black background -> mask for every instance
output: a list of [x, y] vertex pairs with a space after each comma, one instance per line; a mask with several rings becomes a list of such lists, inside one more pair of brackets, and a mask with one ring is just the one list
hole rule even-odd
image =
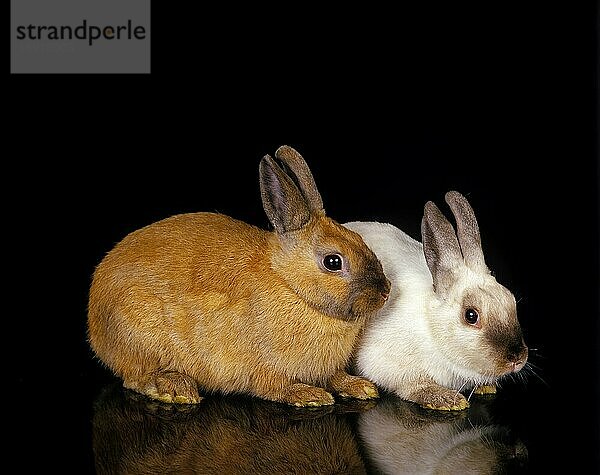
[[152, 75], [140, 76], [8, 76], [5, 134], [4, 208], [8, 214], [5, 236], [9, 286], [6, 290], [7, 409], [16, 420], [14, 441], [28, 464], [76, 468], [81, 474], [93, 466], [89, 422], [94, 396], [109, 377], [92, 358], [85, 340], [87, 291], [94, 267], [111, 247], [129, 232], [173, 213], [216, 210], [263, 227], [268, 226], [258, 192], [258, 161], [284, 143], [297, 148], [312, 169], [328, 214], [339, 221], [370, 220], [392, 222], [417, 238], [424, 203], [431, 199], [443, 206], [443, 193], [453, 188], [467, 195], [478, 217], [488, 266], [517, 295], [521, 323], [541, 380], [532, 375], [516, 390], [512, 418], [521, 423], [526, 443], [541, 469], [560, 461], [598, 466], [599, 393], [598, 344], [598, 200], [596, 19], [594, 4], [552, 6], [527, 4], [389, 10], [347, 5], [333, 12], [301, 6], [291, 11], [232, 10], [224, 12], [152, 4]]

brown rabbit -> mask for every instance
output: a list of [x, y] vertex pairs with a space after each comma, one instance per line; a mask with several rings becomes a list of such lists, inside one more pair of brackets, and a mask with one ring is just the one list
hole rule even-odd
[[391, 288], [378, 259], [357, 234], [327, 217], [310, 169], [297, 151], [284, 145], [274, 154], [281, 164], [268, 155], [261, 160], [259, 170], [263, 207], [275, 231], [268, 231], [217, 213], [178, 214], [130, 233], [108, 253], [95, 270], [89, 295], [88, 316], [88, 339], [97, 357], [123, 381], [124, 386], [164, 402], [193, 403], [200, 402], [199, 386], [203, 392], [242, 393], [298, 406], [333, 404], [334, 398], [325, 388], [344, 397], [366, 399], [378, 396], [376, 385], [367, 380], [344, 372], [355, 342], [367, 319], [384, 304]]

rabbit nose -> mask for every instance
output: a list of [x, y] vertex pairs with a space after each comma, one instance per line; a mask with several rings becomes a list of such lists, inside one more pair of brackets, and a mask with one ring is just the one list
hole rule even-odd
[[387, 300], [389, 297], [391, 289], [391, 283], [389, 279], [385, 278], [384, 279], [384, 284], [381, 293], [385, 300]]
[[382, 293], [381, 291], [381, 295], [384, 301], [387, 301], [389, 297], [389, 291], [383, 291]]
[[523, 368], [527, 360], [528, 356], [528, 350], [527, 346], [523, 345], [518, 351], [508, 354], [508, 359], [511, 364], [511, 371], [516, 372]]

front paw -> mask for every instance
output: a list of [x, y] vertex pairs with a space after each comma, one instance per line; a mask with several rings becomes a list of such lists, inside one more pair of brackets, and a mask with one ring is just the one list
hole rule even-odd
[[439, 386], [432, 385], [420, 390], [416, 393], [411, 394], [409, 398], [412, 401], [427, 409], [447, 411], [460, 411], [469, 407], [469, 404], [465, 397], [460, 392]]
[[380, 396], [376, 385], [372, 382], [364, 378], [357, 376], [346, 374], [329, 383], [333, 391], [343, 398], [352, 398], [362, 400], [376, 399]]
[[330, 393], [321, 388], [301, 383], [297, 383], [285, 389], [282, 395], [279, 399], [282, 402], [299, 407], [309, 407], [329, 405], [334, 404], [334, 398]]

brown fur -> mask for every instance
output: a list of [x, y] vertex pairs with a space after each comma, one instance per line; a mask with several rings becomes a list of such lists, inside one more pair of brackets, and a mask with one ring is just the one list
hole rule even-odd
[[[390, 288], [378, 260], [357, 234], [343, 227], [313, 206], [321, 197], [305, 197], [268, 155], [261, 163], [261, 183], [265, 208], [277, 231], [270, 232], [223, 215], [214, 213], [195, 213], [172, 216], [129, 234], [109, 252], [95, 270], [89, 296], [88, 329], [89, 341], [97, 356], [124, 381], [125, 386], [163, 401], [192, 403], [200, 400], [197, 385], [204, 391], [240, 392], [297, 405], [331, 404], [334, 398], [322, 388], [333, 376], [343, 374], [357, 337], [367, 318], [384, 303]], [[349, 267], [338, 274], [319, 267], [321, 258], [330, 253], [341, 253]], [[353, 397], [366, 398], [354, 382], [348, 387], [335, 387], [336, 391]], [[300, 223], [290, 216], [309, 216]], [[292, 169], [302, 166], [297, 161], [290, 164]]]
[[162, 474], [166, 473], [213, 474], [296, 474], [300, 475], [321, 473], [345, 475], [366, 473], [355, 436], [348, 416], [330, 412], [330, 408], [315, 410], [288, 408], [256, 399], [231, 397], [206, 399], [200, 406], [172, 406], [150, 402], [118, 387], [107, 387], [95, 403], [93, 421], [93, 443], [95, 466], [97, 474]]
[[[465, 312], [468, 307], [476, 310], [480, 316], [480, 321], [476, 327], [482, 330], [484, 337], [482, 342], [485, 346], [482, 350], [482, 354], [486, 354], [488, 360], [495, 362], [494, 374], [503, 375], [514, 370], [513, 365], [521, 365], [527, 360], [528, 352], [517, 316], [516, 302], [512, 293], [502, 285], [496, 283], [488, 289], [481, 287], [466, 291], [464, 296], [461, 315]], [[468, 324], [463, 321], [463, 326]]]

